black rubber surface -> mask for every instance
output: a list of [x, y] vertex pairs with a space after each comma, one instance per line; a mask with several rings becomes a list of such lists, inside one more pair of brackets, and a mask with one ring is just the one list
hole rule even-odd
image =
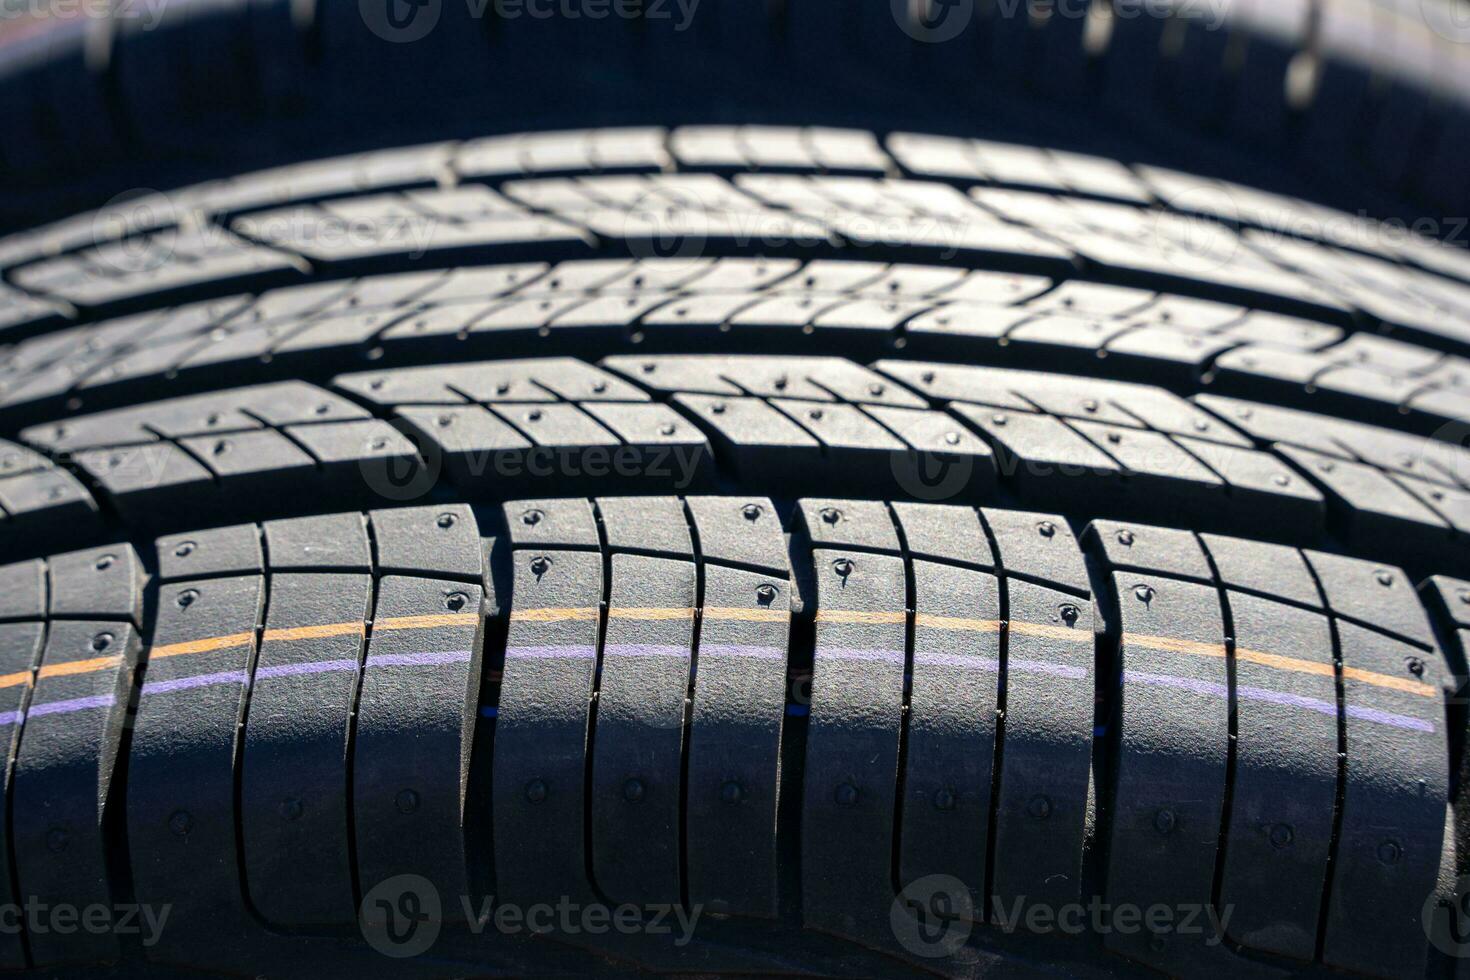
[[[198, 190], [208, 217], [88, 242], [65, 224], [6, 240], [0, 358], [0, 721], [5, 727], [0, 899], [98, 907], [115, 928], [66, 935], [30, 924], [0, 936], [0, 962], [47, 971], [110, 963], [118, 972], [548, 974], [637, 969], [668, 973], [1329, 975], [1449, 976], [1454, 952], [1425, 923], [1452, 906], [1470, 859], [1465, 800], [1464, 646], [1470, 634], [1470, 261], [1427, 240], [1277, 227], [1314, 206], [1229, 187], [1249, 213], [1210, 217], [1175, 176], [1050, 150], [852, 131], [692, 128], [503, 138], [458, 147], [444, 181], [368, 183], [333, 161]], [[620, 928], [524, 918], [539, 908], [599, 909]], [[170, 911], [157, 935], [120, 928], [136, 904]]]

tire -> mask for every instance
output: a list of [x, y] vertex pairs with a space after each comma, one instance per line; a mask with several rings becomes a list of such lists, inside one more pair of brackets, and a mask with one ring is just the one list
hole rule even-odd
[[34, 6], [0, 23], [1, 231], [19, 230], [104, 205], [129, 188], [171, 189], [221, 176], [332, 155], [496, 133], [603, 125], [710, 123], [822, 124], [974, 134], [977, 125], [1002, 138], [1110, 155], [1244, 182], [1423, 227], [1439, 215], [1429, 234], [1467, 244], [1462, 219], [1470, 210], [1463, 165], [1470, 131], [1470, 27], [1456, 0], [1315, 0], [1287, 4], [1172, 0], [877, 0], [833, 10], [823, 0], [781, 0], [736, 4], [681, 0], [235, 0], [124, 0], [79, 11]]
[[[0, 240], [0, 659], [0, 717], [7, 740], [0, 906], [0, 961], [15, 968], [250, 973], [568, 974], [595, 970], [834, 975], [1454, 974], [1470, 844], [1463, 782], [1465, 641], [1470, 637], [1470, 261], [1463, 251], [1242, 185], [1037, 146], [856, 130], [696, 126], [501, 136], [325, 160], [151, 197]], [[62, 908], [96, 927], [63, 929]]]

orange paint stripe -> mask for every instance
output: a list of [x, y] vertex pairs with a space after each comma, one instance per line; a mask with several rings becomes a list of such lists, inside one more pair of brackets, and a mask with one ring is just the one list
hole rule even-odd
[[32, 677], [31, 671], [21, 671], [7, 674], [0, 675], [0, 688], [6, 688], [16, 686], [30, 684]]
[[902, 611], [825, 610], [819, 610], [815, 616], [815, 622], [822, 623], [877, 625], [889, 624], [902, 624], [907, 622], [907, 614]]
[[1013, 634], [1042, 637], [1078, 643], [1094, 643], [1094, 633], [1090, 630], [1084, 630], [1050, 624], [1042, 624], [1014, 621], [1007, 621], [1006, 631]]
[[707, 620], [787, 623], [790, 619], [789, 609], [765, 608], [711, 607], [706, 607], [703, 611], [703, 618]]
[[365, 624], [361, 622], [344, 622], [337, 623], [264, 630], [263, 639], [267, 641], [295, 641], [299, 640], [328, 638], [347, 635], [364, 635], [366, 630]]
[[550, 607], [546, 608], [524, 609], [513, 610], [509, 618], [513, 622], [543, 622], [586, 621], [598, 619], [599, 611], [597, 607]]
[[444, 613], [412, 616], [392, 617], [374, 621], [373, 626], [374, 632], [436, 628], [478, 624], [481, 618], [479, 613]]
[[124, 661], [121, 655], [110, 656], [42, 666], [37, 674], [39, 678], [79, 675], [118, 667]]
[[174, 656], [203, 653], [252, 645], [256, 635], [251, 631], [190, 641], [174, 643], [152, 648], [149, 652], [149, 659], [164, 658]]
[[1003, 622], [999, 620], [941, 616], [925, 613], [918, 613], [915, 618], [916, 625], [936, 629], [989, 633], [999, 633], [1003, 626]]
[[1438, 689], [1427, 683], [1364, 670], [1358, 668], [1343, 666], [1344, 678], [1380, 687], [1431, 698], [1437, 697], [1439, 693]]
[[[1307, 674], [1335, 679], [1335, 668], [1329, 664], [1239, 647], [1234, 653], [1237, 660], [1279, 670]], [[1223, 658], [1227, 655], [1223, 645], [1125, 632], [1123, 641], [1147, 648], [1189, 654]], [[1344, 666], [1342, 672], [1344, 678], [1373, 686], [1431, 698], [1438, 695], [1437, 689], [1430, 684], [1357, 668]]]
[[609, 618], [643, 621], [663, 621], [693, 619], [695, 609], [687, 607], [610, 607], [609, 612]]

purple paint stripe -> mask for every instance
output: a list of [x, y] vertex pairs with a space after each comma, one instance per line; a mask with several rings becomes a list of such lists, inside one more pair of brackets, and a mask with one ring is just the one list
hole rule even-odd
[[[1000, 668], [998, 659], [990, 656], [915, 652], [914, 665], [925, 665], [944, 666], [983, 671], [989, 673], [998, 673]], [[1072, 679], [1084, 679], [1087, 675], [1087, 669], [1075, 666], [1041, 661], [1011, 658], [1007, 663], [1007, 672], [1042, 674]]]
[[690, 648], [686, 646], [659, 644], [605, 644], [604, 649], [604, 656], [643, 657], [658, 657], [689, 658], [691, 654]]
[[244, 671], [223, 671], [173, 679], [149, 681], [142, 685], [142, 694], [158, 694], [201, 687], [229, 684], [248, 684], [248, 674]]
[[394, 666], [434, 666], [470, 662], [472, 658], [471, 652], [467, 650], [371, 655], [367, 658], [367, 665], [371, 667]]
[[1347, 705], [1346, 712], [1349, 716], [1392, 726], [1429, 733], [1435, 732], [1433, 724], [1424, 720], [1359, 706]]
[[868, 662], [879, 662], [896, 664], [902, 666], [905, 662], [905, 655], [903, 651], [888, 649], [872, 649], [819, 646], [815, 652], [815, 656], [823, 659]]
[[1070, 679], [1085, 679], [1089, 673], [1086, 667], [1017, 658], [1010, 658], [1007, 662], [1007, 671], [1017, 673], [1045, 674]]
[[115, 700], [113, 694], [63, 700], [33, 706], [27, 711], [28, 716], [37, 716], [68, 713], [96, 708], [111, 707]]
[[15, 724], [21, 722], [24, 717], [24, 713], [19, 711], [7, 711], [0, 714], [0, 725]]
[[358, 669], [358, 661], [351, 659], [337, 659], [306, 663], [277, 665], [258, 668], [255, 675], [257, 681], [266, 678], [344, 671], [354, 671]]
[[987, 656], [956, 654], [915, 652], [913, 660], [915, 666], [922, 665], [942, 666], [976, 670], [994, 673], [999, 672], [999, 662], [997, 658]]
[[[1236, 693], [1237, 698], [1300, 708], [1335, 718], [1338, 710], [1336, 703], [1326, 700], [1250, 686], [1237, 686]], [[1230, 689], [1224, 684], [1140, 671], [1125, 671], [1124, 680], [1159, 686], [1164, 686], [1228, 698]], [[1433, 725], [1423, 720], [1370, 708], [1347, 706], [1347, 715], [1402, 729], [1433, 732]]]
[[596, 659], [596, 649], [589, 645], [563, 645], [561, 646], [515, 646], [507, 647], [505, 656], [507, 660], [516, 659]]
[[1337, 703], [1316, 698], [1249, 686], [1237, 685], [1237, 697], [1261, 702], [1298, 707], [1335, 718], [1337, 714]]
[[786, 652], [779, 648], [768, 646], [737, 644], [705, 644], [700, 647], [699, 653], [701, 660], [707, 656], [722, 657], [739, 657], [784, 662], [788, 659]]

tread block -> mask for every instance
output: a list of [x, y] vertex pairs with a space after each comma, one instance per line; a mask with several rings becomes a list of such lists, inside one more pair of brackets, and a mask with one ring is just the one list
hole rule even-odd
[[1133, 570], [1203, 582], [1212, 582], [1214, 576], [1202, 545], [1192, 532], [1168, 528], [1102, 520], [1092, 522], [1085, 533], [1096, 540], [1108, 562], [1114, 569]]
[[1260, 593], [1264, 595], [1311, 608], [1322, 608], [1322, 599], [1312, 570], [1301, 552], [1290, 547], [1213, 534], [1201, 534], [1200, 539], [1208, 550], [1223, 585]]
[[186, 959], [218, 951], [215, 929], [234, 941], [250, 927], [236, 848], [239, 830], [235, 808], [235, 749], [265, 592], [263, 579], [259, 574], [197, 580], [161, 586], [143, 686], [140, 692], [128, 762], [127, 833], [134, 890], [139, 902], [174, 905], [176, 928], [164, 931], [156, 957]]
[[300, 927], [351, 923], [356, 918], [347, 840], [349, 791], [346, 763], [350, 721], [358, 687], [366, 620], [370, 614], [371, 580], [362, 574], [280, 573], [271, 577], [267, 620], [255, 667], [241, 759], [240, 806], [244, 862], [251, 904], [265, 921], [277, 926]]
[[[13, 820], [11, 806], [15, 765], [20, 744], [26, 703], [30, 694], [33, 674], [40, 665], [45, 635], [45, 624], [40, 622], [0, 623], [0, 674], [9, 682], [0, 687], [0, 719], [4, 720], [0, 733], [0, 749], [3, 753], [4, 774], [0, 781], [0, 830], [7, 841], [11, 838]], [[19, 933], [0, 936], [0, 963], [8, 968], [19, 969], [26, 967], [25, 950]], [[0, 901], [16, 902], [14, 861], [8, 846], [0, 858]]]
[[302, 502], [316, 495], [305, 489], [315, 484], [316, 465], [313, 459], [294, 442], [275, 430], [261, 430], [182, 439], [179, 444], [184, 451], [207, 467], [217, 482], [218, 491], [228, 500], [257, 500], [262, 495], [275, 495], [287, 501]]
[[881, 501], [820, 499], [806, 498], [798, 502], [798, 511], [804, 528], [815, 547], [848, 548], [894, 554], [900, 554], [900, 541], [887, 506]]
[[1330, 608], [1338, 614], [1395, 634], [1421, 646], [1432, 649], [1436, 643], [1426, 614], [1407, 575], [1399, 569], [1363, 560], [1308, 550], [1305, 555]]
[[594, 366], [572, 358], [537, 358], [413, 368], [340, 375], [333, 384], [377, 405], [424, 404], [463, 404], [466, 398], [483, 403], [551, 402], [559, 398], [580, 401], [648, 401], [647, 395], [626, 382]]
[[715, 562], [746, 566], [785, 578], [789, 575], [789, 558], [779, 515], [769, 498], [698, 496], [686, 498], [686, 503], [699, 539], [701, 555], [705, 562]]
[[788, 399], [772, 399], [770, 404], [800, 426], [815, 435], [823, 445], [823, 462], [835, 478], [871, 484], [873, 472], [882, 473], [895, 454], [902, 454], [906, 446], [881, 425], [854, 406], [795, 401]]
[[482, 407], [477, 406], [413, 406], [396, 408], [393, 414], [417, 433], [425, 446], [432, 446], [442, 459], [450, 479], [459, 487], [470, 488], [507, 479], [509, 474], [525, 473], [532, 443], [512, 426]]
[[994, 570], [996, 562], [991, 544], [975, 511], [939, 504], [896, 502], [892, 506], [894, 515], [903, 533], [905, 549], [914, 559], [924, 559]]
[[1278, 457], [1266, 452], [1181, 436], [1176, 438], [1179, 445], [1224, 480], [1238, 508], [1243, 512], [1268, 513], [1264, 524], [1274, 528], [1319, 528], [1324, 523], [1326, 507], [1323, 495], [1307, 479]]
[[415, 445], [400, 432], [385, 421], [374, 420], [290, 426], [284, 432], [304, 446], [317, 463], [327, 488], [361, 497], [379, 491], [383, 486], [391, 489], [410, 484], [425, 466]]
[[904, 562], [898, 557], [820, 548], [813, 551], [817, 597], [816, 628], [802, 816], [802, 885], [803, 921], [810, 927], [859, 939], [887, 918], [893, 895], [892, 841], [906, 663], [907, 601]]
[[1090, 589], [1090, 578], [1075, 536], [1066, 521], [1054, 515], [985, 508], [980, 513], [993, 539], [1000, 563], [1007, 575], [1020, 575], [1046, 582], [1053, 587], [1087, 595]]
[[479, 529], [473, 511], [464, 504], [446, 504], [437, 506], [383, 509], [370, 512], [377, 567], [380, 574], [459, 579], [479, 583], [485, 576], [483, 552]]
[[462, 917], [459, 898], [470, 894], [465, 838], [465, 812], [469, 767], [479, 709], [483, 591], [478, 586], [432, 578], [385, 575], [379, 582], [357, 707], [352, 776], [352, 805], [358, 877], [364, 892], [395, 875], [416, 874], [426, 877], [447, 901], [445, 916], [452, 920]]
[[[1088, 814], [1093, 726], [1093, 616], [1089, 603], [1066, 593], [1007, 577], [1008, 627], [1006, 641], [1002, 764], [995, 804], [993, 898], [1009, 911], [1015, 903], [1065, 903], [1079, 900], [1084, 827]], [[1007, 542], [997, 533], [1002, 562], [1010, 569]], [[1080, 553], [1072, 542], [1073, 562], [1081, 565]], [[985, 518], [995, 527], [990, 512]]]
[[[913, 560], [914, 626], [911, 688], [902, 802], [899, 880], [903, 886], [933, 874], [947, 874], [964, 883], [970, 894], [969, 907], [976, 915], [984, 906], [999, 696], [1001, 619], [998, 581], [994, 574]], [[961, 527], [979, 523], [971, 516]]]
[[1397, 550], [1396, 546], [1407, 534], [1426, 543], [1448, 540], [1450, 531], [1444, 520], [1413, 496], [1378, 470], [1367, 465], [1324, 456], [1297, 447], [1281, 446], [1279, 452], [1327, 490], [1347, 524], [1350, 538], [1355, 545], [1367, 551], [1382, 553]]
[[[686, 824], [689, 901], [731, 913], [772, 918], [777, 913], [779, 865], [776, 830], [787, 669], [791, 590], [787, 573], [763, 574], [711, 565], [704, 568], [704, 602], [699, 637], [699, 658], [688, 743]], [[704, 547], [707, 526], [725, 524], [690, 500]], [[767, 502], [756, 522], [775, 523]], [[763, 540], [774, 536], [752, 530], [746, 536]]]
[[42, 547], [59, 537], [96, 536], [103, 528], [97, 505], [86, 488], [70, 473], [60, 470], [45, 470], [0, 480], [0, 508], [9, 516], [7, 531], [21, 543]]
[[366, 524], [360, 514], [348, 513], [316, 517], [287, 519], [263, 522], [262, 528], [265, 549], [271, 570], [320, 570], [369, 571], [372, 566], [372, 555]]
[[[1337, 624], [1344, 675], [1342, 691], [1346, 730], [1346, 772], [1336, 864], [1327, 903], [1324, 961], [1329, 965], [1395, 976], [1422, 973], [1429, 944], [1420, 917], [1425, 898], [1435, 889], [1445, 825], [1448, 788], [1448, 750], [1441, 696], [1440, 655], [1391, 641], [1347, 622]], [[1380, 683], [1365, 683], [1366, 672], [1384, 678]]]
[[614, 551], [641, 551], [672, 557], [692, 558], [695, 554], [682, 500], [675, 497], [604, 497], [596, 499], [595, 506], [606, 535], [608, 548]]
[[[516, 514], [525, 504], [513, 504], [506, 507], [513, 540], [514, 587], [495, 734], [493, 801], [495, 862], [498, 888], [508, 902], [556, 901], [561, 896], [586, 896], [592, 889], [586, 877], [584, 802], [591, 700], [595, 688], [603, 573], [600, 553], [560, 551], [546, 547], [557, 535], [536, 529], [565, 523], [575, 535], [576, 524], [550, 516], [536, 525], [518, 525]], [[576, 500], [574, 514], [592, 520], [590, 504]], [[549, 516], [553, 513], [551, 501], [541, 505]]]
[[[123, 622], [69, 621], [54, 624], [49, 631], [26, 717], [25, 731], [15, 763], [11, 800], [16, 871], [23, 899], [83, 908], [94, 904], [112, 908], [112, 887], [122, 884], [110, 880], [104, 825], [118, 800], [114, 777], [119, 747], [127, 716], [139, 643], [133, 627]], [[112, 930], [62, 935], [54, 931], [29, 935], [30, 955], [37, 965], [117, 959], [118, 937]]]
[[603, 646], [591, 780], [592, 864], [596, 885], [614, 901], [645, 905], [677, 903], [680, 899], [682, 762], [685, 702], [691, 680], [696, 592], [695, 568], [692, 562], [614, 553], [611, 559], [611, 589]]
[[820, 460], [821, 444], [801, 427], [762, 400], [753, 398], [728, 398], [691, 394], [679, 394], [674, 397], [675, 404], [693, 415], [696, 422], [708, 433], [717, 453], [731, 465], [741, 480], [746, 482], [785, 485], [791, 482], [792, 474]]
[[212, 495], [213, 481], [210, 473], [185, 451], [172, 443], [158, 442], [143, 445], [79, 452], [72, 457], [76, 465], [107, 493], [120, 513], [131, 522], [144, 526], [164, 514], [189, 511]]
[[[1338, 703], [1334, 677], [1332, 637], [1324, 615], [1230, 589], [1226, 594], [1233, 626], [1237, 730], [1236, 764], [1220, 888], [1220, 902], [1236, 910], [1227, 928], [1231, 937], [1246, 946], [1299, 960], [1311, 960], [1315, 954], [1324, 883], [1331, 853], [1338, 770]], [[1208, 539], [1217, 563], [1225, 552], [1218, 539]], [[1275, 667], [1283, 657], [1292, 659], [1292, 670]], [[1258, 556], [1269, 562], [1270, 552]]]
[[[1181, 581], [1146, 572], [1120, 571], [1111, 576], [1120, 612], [1121, 697], [1118, 712], [1118, 747], [1107, 879], [1107, 900], [1117, 906], [1161, 903], [1172, 908], [1205, 905], [1211, 897], [1227, 785], [1230, 691], [1224, 625], [1218, 592], [1213, 586]], [[1208, 931], [1196, 937], [1146, 929], [1126, 935], [1119, 931], [1108, 938], [1108, 945], [1124, 955], [1170, 972], [1186, 970], [1207, 952]]]
[[514, 546], [519, 548], [600, 548], [600, 537], [595, 512], [589, 500], [577, 498], [516, 501], [505, 505], [504, 516]]
[[999, 411], [981, 406], [956, 403], [951, 408], [979, 431], [994, 446], [997, 468], [1003, 481], [1012, 482], [1020, 495], [1055, 501], [1066, 495], [1067, 486], [1058, 487], [1057, 476], [1093, 480], [1090, 489], [1094, 492], [1117, 495], [1116, 482], [1123, 473], [1118, 463], [1056, 417], [1026, 412]]
[[0, 619], [44, 619], [48, 606], [48, 589], [47, 566], [43, 560], [37, 559], [0, 566]]
[[132, 547], [124, 544], [80, 551], [52, 557], [48, 560], [49, 583], [49, 612], [52, 617], [86, 619], [122, 620], [140, 624], [142, 620], [144, 571], [137, 554]]
[[988, 445], [949, 416], [940, 412], [866, 405], [864, 411], [901, 440], [908, 449], [889, 453], [888, 463], [899, 488], [923, 488], [921, 492], [932, 493], [935, 484], [946, 484], [956, 473], [963, 492], [981, 497], [992, 494], [996, 480], [996, 466], [994, 455]]

